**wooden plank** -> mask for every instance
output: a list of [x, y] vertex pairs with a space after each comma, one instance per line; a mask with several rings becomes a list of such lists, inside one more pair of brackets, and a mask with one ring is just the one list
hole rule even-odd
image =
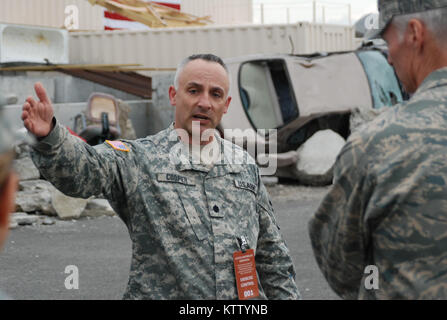
[[148, 11], [146, 7], [139, 7], [131, 6], [113, 1], [107, 0], [109, 1], [106, 1], [107, 4], [112, 5], [121, 9], [122, 10], [126, 10], [141, 13], [147, 13]]
[[65, 69], [63, 70], [70, 69], [104, 69], [108, 68], [109, 69], [113, 68], [117, 69], [121, 67], [137, 67], [142, 65], [140, 64], [92, 64], [88, 65], [81, 64], [77, 65], [50, 65], [26, 66], [6, 67], [0, 68], [0, 71], [50, 71], [58, 69]]
[[164, 22], [158, 13], [150, 6], [146, 6], [146, 8], [148, 11], [149, 12], [157, 18], [160, 23], [166, 26], [167, 26], [166, 22]]
[[149, 26], [150, 27], [159, 27], [164, 26], [157, 18], [150, 14], [143, 14], [139, 12], [137, 12], [126, 10], [116, 5], [116, 3], [112, 1], [106, 1], [105, 6], [108, 10], [113, 11], [128, 18], [133, 20], [144, 24]]

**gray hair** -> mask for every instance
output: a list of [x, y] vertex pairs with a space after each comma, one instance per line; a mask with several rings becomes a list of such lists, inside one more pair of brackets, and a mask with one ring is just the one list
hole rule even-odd
[[224, 68], [228, 76], [230, 86], [231, 88], [231, 80], [228, 68], [221, 58], [215, 55], [211, 54], [196, 54], [188, 57], [182, 60], [178, 65], [174, 79], [174, 86], [177, 91], [179, 87], [179, 77], [185, 66], [190, 62], [194, 60], [203, 60], [205, 61], [218, 63], [220, 65]]
[[402, 41], [404, 35], [407, 28], [408, 24], [411, 19], [416, 19], [421, 21], [433, 35], [439, 45], [443, 47], [447, 47], [447, 7], [442, 7], [444, 8], [439, 8], [417, 13], [401, 15], [394, 17], [392, 21], [393, 25], [397, 28], [399, 35], [399, 41]]

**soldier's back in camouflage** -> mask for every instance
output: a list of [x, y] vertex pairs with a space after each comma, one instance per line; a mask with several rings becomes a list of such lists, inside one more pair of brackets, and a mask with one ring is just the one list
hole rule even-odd
[[[324, 200], [309, 227], [316, 258], [331, 287], [344, 298], [386, 298], [390, 299], [405, 298], [447, 298], [447, 67], [431, 75], [409, 103], [391, 108], [374, 120], [362, 131], [352, 135], [340, 154], [334, 173], [334, 186]], [[376, 265], [379, 271], [379, 290], [366, 290], [364, 268], [368, 265]]]
[[[351, 136], [338, 157], [334, 171], [334, 184], [308, 225], [314, 253], [321, 270], [334, 291], [342, 297], [348, 299], [447, 299], [447, 67], [440, 67], [431, 72], [418, 87], [412, 98], [406, 103], [390, 108]], [[447, 7], [447, 1], [418, 1], [380, 0], [379, 3], [390, 19], [396, 12], [423, 8], [439, 8], [441, 4]], [[375, 265], [378, 269], [378, 287], [369, 287], [372, 273], [364, 273], [367, 265]], [[414, 66], [402, 63], [395, 68], [397, 72]], [[392, 51], [394, 58], [397, 51]]]

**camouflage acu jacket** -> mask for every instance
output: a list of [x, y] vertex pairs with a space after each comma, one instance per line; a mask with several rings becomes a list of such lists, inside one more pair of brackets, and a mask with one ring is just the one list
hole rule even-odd
[[[432, 73], [426, 78], [410, 101], [390, 109], [352, 135], [338, 156], [334, 173], [334, 184], [308, 225], [315, 257], [323, 273], [333, 290], [343, 298], [352, 299], [360, 298], [397, 299], [447, 299], [447, 67]], [[375, 265], [378, 269], [378, 289], [366, 289], [365, 283], [371, 274], [364, 273], [366, 265]]]
[[288, 249], [279, 231], [266, 190], [260, 179], [258, 168], [242, 149], [218, 137], [221, 148], [221, 158], [225, 160], [215, 164], [211, 170], [193, 162], [177, 151], [181, 143], [172, 125], [156, 135], [133, 141], [124, 141], [122, 146], [117, 144], [113, 147], [107, 143], [93, 147], [68, 134], [67, 130], [57, 123], [52, 132], [36, 146], [32, 156], [42, 175], [67, 195], [86, 198], [90, 196], [103, 194], [127, 226], [133, 245], [132, 259], [128, 285], [124, 295], [124, 299], [237, 299], [237, 293], [232, 254], [240, 249], [237, 238], [243, 236], [248, 240], [249, 247], [254, 249], [261, 298], [280, 299], [299, 299], [299, 293], [294, 280], [295, 272]]

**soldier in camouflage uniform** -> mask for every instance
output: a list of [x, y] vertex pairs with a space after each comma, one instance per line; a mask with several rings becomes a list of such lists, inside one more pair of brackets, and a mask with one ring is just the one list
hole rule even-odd
[[[174, 86], [169, 89], [171, 103], [176, 107], [175, 122], [158, 134], [143, 139], [115, 141], [92, 147], [72, 136], [54, 118], [50, 103], [41, 84], [34, 86], [40, 102], [29, 97], [23, 107], [22, 118], [27, 129], [39, 138], [32, 157], [44, 177], [67, 195], [86, 198], [90, 196], [103, 194], [127, 226], [132, 241], [133, 253], [128, 285], [124, 295], [124, 299], [238, 299], [233, 264], [233, 253], [241, 250], [239, 240], [246, 238], [249, 248], [254, 249], [261, 299], [296, 299], [300, 296], [294, 280], [295, 272], [288, 249], [280, 233], [266, 189], [261, 181], [258, 168], [252, 158], [243, 150], [216, 135], [208, 140], [218, 146], [218, 162], [194, 161], [188, 152], [193, 121], [200, 122], [200, 129], [214, 129], [229, 106], [229, 80], [227, 68], [219, 58], [211, 55], [191, 56], [180, 65]], [[186, 137], [179, 135], [180, 131], [188, 133]]]
[[[13, 173], [12, 166], [12, 162], [14, 157], [13, 142], [16, 140], [11, 130], [2, 115], [1, 104], [0, 107], [0, 250], [6, 240], [9, 228], [9, 217], [14, 207], [14, 198], [17, 187], [18, 179], [15, 173]], [[0, 300], [9, 299], [9, 297], [0, 290]], [[0, 101], [2, 100], [1, 93], [0, 94]]]
[[[335, 167], [333, 185], [309, 224], [309, 231], [315, 256], [320, 268], [333, 290], [344, 299], [447, 299], [447, 35], [447, 0], [418, 1], [414, 0], [379, 0], [380, 34], [389, 45], [389, 61], [394, 67], [406, 90], [414, 95], [409, 101], [390, 109], [352, 135], [338, 156]], [[374, 268], [377, 272], [379, 285], [372, 288]], [[367, 265], [374, 265], [373, 272], [364, 270]]]

